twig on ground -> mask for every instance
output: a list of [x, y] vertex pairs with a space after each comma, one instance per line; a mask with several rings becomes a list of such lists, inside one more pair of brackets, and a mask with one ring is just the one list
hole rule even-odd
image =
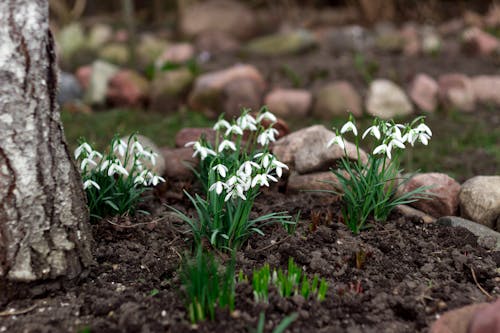
[[257, 252], [256, 253], [264, 251], [272, 247], [282, 243], [287, 240], [292, 236], [289, 235], [287, 236], [281, 240], [264, 247], [256, 250], [253, 252]]
[[481, 292], [486, 295], [489, 299], [493, 299], [493, 298], [478, 282], [474, 269], [471, 266], [470, 268], [472, 275], [474, 281]]
[[27, 308], [19, 310], [16, 310], [12, 309], [1, 312], [0, 313], [0, 317], [3, 316], [11, 316], [24, 314], [29, 312], [33, 310], [37, 307], [37, 304], [33, 304], [33, 305]]

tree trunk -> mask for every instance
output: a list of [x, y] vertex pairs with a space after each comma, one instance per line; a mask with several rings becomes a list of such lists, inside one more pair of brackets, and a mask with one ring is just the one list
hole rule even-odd
[[0, 0], [0, 296], [15, 284], [62, 278], [75, 278], [91, 264], [90, 242], [91, 237], [88, 221], [88, 212], [79, 173], [72, 161], [64, 137], [56, 100], [57, 74], [53, 39], [48, 26], [48, 0]]

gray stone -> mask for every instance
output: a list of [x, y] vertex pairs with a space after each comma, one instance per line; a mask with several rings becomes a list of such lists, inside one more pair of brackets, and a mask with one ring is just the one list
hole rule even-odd
[[327, 85], [322, 88], [316, 93], [313, 114], [318, 118], [330, 120], [338, 116], [347, 116], [350, 112], [356, 117], [362, 117], [362, 106], [361, 97], [348, 81], [339, 81], [338, 82], [334, 82]]
[[397, 116], [405, 116], [413, 113], [413, 107], [410, 101], [402, 89], [394, 83], [388, 80], [382, 79], [378, 79], [371, 83], [366, 101], [366, 109], [369, 114], [384, 119], [391, 119]]
[[500, 176], [476, 176], [466, 181], [462, 186], [459, 196], [461, 216], [486, 226], [494, 230], [500, 231]]
[[120, 43], [111, 43], [101, 48], [98, 54], [99, 58], [105, 61], [118, 65], [126, 65], [130, 60], [130, 56], [128, 46], [124, 44]]
[[113, 38], [113, 29], [109, 25], [105, 24], [97, 23], [99, 24], [93, 24], [90, 29], [88, 36], [87, 43], [87, 47], [92, 49], [96, 49], [102, 46], [108, 42]]
[[311, 109], [312, 99], [312, 95], [308, 90], [296, 89], [284, 89], [278, 88], [271, 91], [265, 98], [265, 103], [271, 112], [278, 116], [286, 119], [290, 118], [299, 118], [306, 117]]
[[153, 35], [145, 34], [140, 37], [136, 50], [137, 61], [138, 65], [144, 68], [154, 63], [157, 58], [162, 54], [168, 45], [167, 41], [161, 39]]
[[63, 58], [67, 59], [71, 57], [74, 53], [82, 49], [85, 45], [85, 37], [83, 29], [80, 23], [75, 22], [66, 26], [62, 29], [58, 33], [56, 38], [58, 47]]
[[61, 72], [59, 76], [58, 84], [58, 88], [57, 101], [61, 106], [67, 103], [81, 100], [83, 93], [82, 88], [77, 78], [73, 74], [65, 72]]
[[455, 216], [445, 216], [438, 219], [436, 223], [443, 225], [457, 227], [462, 227], [468, 230], [476, 236], [478, 237], [478, 244], [490, 250], [500, 251], [500, 233], [497, 232], [485, 226], [469, 220]]
[[305, 30], [298, 30], [289, 32], [260, 37], [249, 42], [244, 48], [248, 52], [256, 55], [267, 56], [280, 56], [300, 53], [309, 50], [317, 45], [317, 41], [313, 34]]
[[187, 92], [194, 79], [194, 74], [187, 68], [183, 67], [178, 69], [167, 71], [161, 71], [157, 72], [151, 85], [151, 92], [150, 96], [151, 100], [151, 109], [162, 112], [168, 111], [170, 108], [175, 109], [175, 106], [181, 96]]
[[366, 29], [360, 26], [354, 25], [338, 28], [334, 28], [326, 33], [326, 39], [328, 43], [330, 49], [335, 52], [342, 53], [362, 52], [372, 47], [373, 43], [373, 38]]

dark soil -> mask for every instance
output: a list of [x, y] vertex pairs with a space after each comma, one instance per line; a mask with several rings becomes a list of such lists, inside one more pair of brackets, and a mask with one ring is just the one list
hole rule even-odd
[[299, 317], [290, 327], [290, 332], [425, 332], [438, 315], [447, 310], [489, 299], [480, 287], [495, 298], [500, 294], [500, 278], [497, 269], [500, 265], [500, 253], [490, 253], [476, 244], [476, 237], [464, 229], [422, 223], [418, 220], [392, 215], [386, 224], [378, 225], [354, 237], [342, 223], [339, 213], [339, 204], [335, 197], [306, 193], [287, 195], [280, 193], [266, 193], [259, 198], [254, 210], [258, 214], [286, 209], [293, 213], [302, 212], [296, 235], [290, 236], [279, 225], [266, 229], [266, 237], [254, 236], [237, 255], [237, 270], [242, 269], [247, 275], [267, 262], [272, 266], [285, 268], [290, 256], [310, 274], [317, 273], [328, 280], [329, 288], [325, 302], [300, 298], [281, 299], [275, 290], [271, 290], [269, 304], [255, 303], [250, 285], [242, 283], [237, 286], [236, 312], [230, 314], [225, 310], [218, 310], [214, 322], [206, 321], [193, 328], [187, 319], [178, 274], [181, 255], [187, 251], [190, 245], [185, 226], [163, 208], [160, 201], [181, 207], [189, 207], [184, 199], [179, 197], [181, 183], [157, 195], [149, 204], [154, 215], [130, 223], [130, 219], [114, 219], [93, 225], [95, 263], [87, 277], [74, 286], [36, 298], [13, 301], [1, 310], [16, 309], [26, 313], [0, 316], [0, 332], [188, 332], [248, 332], [255, 328], [261, 311], [266, 314], [266, 332], [270, 332], [287, 315], [297, 311]]

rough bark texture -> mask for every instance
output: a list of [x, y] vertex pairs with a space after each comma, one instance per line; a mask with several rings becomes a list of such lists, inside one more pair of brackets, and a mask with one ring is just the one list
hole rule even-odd
[[48, 0], [0, 0], [0, 295], [15, 284], [54, 279], [62, 277], [71, 279], [77, 276], [91, 263], [90, 246], [91, 236], [88, 224], [88, 213], [79, 173], [73, 164], [64, 138], [57, 105], [55, 100], [57, 77], [54, 44], [48, 25]]

